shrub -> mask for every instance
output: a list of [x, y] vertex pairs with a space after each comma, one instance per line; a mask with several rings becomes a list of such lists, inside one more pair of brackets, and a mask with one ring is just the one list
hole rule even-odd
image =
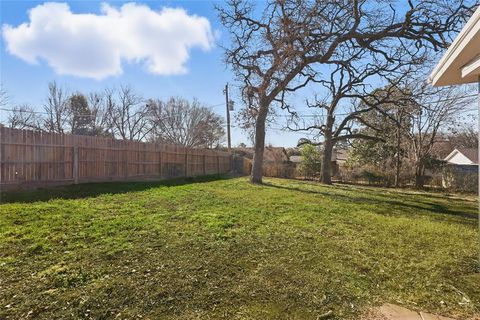
[[302, 147], [301, 151], [302, 159], [299, 166], [299, 173], [307, 179], [312, 179], [316, 177], [321, 169], [321, 155], [319, 151], [315, 146], [306, 144]]
[[446, 165], [443, 170], [443, 186], [447, 188], [455, 191], [470, 192], [476, 192], [478, 187], [478, 166], [458, 166]]

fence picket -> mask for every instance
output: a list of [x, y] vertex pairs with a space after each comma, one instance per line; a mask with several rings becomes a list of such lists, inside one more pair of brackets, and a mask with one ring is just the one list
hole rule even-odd
[[39, 132], [28, 130], [22, 130], [0, 127], [0, 185], [3, 190], [21, 187], [41, 187], [53, 184], [64, 184], [121, 180], [133, 180], [160, 179], [211, 174], [216, 173], [226, 173], [230, 171], [231, 155], [223, 151], [204, 149], [190, 149], [181, 146], [117, 140], [110, 138]]

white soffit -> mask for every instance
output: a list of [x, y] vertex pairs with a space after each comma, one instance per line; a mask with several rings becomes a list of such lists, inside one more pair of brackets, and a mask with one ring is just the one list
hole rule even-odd
[[470, 19], [441, 59], [431, 74], [429, 79], [434, 86], [443, 86], [468, 83], [477, 82], [480, 75], [480, 8], [479, 6]]
[[467, 78], [471, 76], [479, 76], [480, 74], [480, 56], [477, 56], [474, 60], [462, 68], [462, 78]]

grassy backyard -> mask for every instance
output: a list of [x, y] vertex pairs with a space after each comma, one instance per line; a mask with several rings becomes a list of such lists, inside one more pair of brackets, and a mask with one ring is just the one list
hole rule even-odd
[[82, 185], [20, 194], [4, 194], [0, 207], [0, 319], [69, 319], [73, 318], [98, 319], [129, 318], [158, 319], [314, 319], [332, 309], [334, 319], [358, 319], [365, 309], [386, 302], [392, 302], [411, 308], [464, 318], [480, 313], [480, 273], [476, 273], [476, 199], [410, 191], [338, 185], [329, 187], [298, 181], [268, 179], [266, 186], [252, 186], [243, 178], [214, 180], [210, 179], [159, 183], [121, 183]]

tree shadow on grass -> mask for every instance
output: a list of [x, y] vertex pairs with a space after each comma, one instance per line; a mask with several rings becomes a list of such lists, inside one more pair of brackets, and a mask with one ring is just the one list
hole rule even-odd
[[23, 191], [2, 192], [0, 195], [0, 204], [13, 203], [30, 203], [40, 201], [46, 201], [54, 199], [76, 199], [96, 197], [105, 194], [119, 194], [131, 192], [136, 192], [158, 187], [169, 187], [180, 186], [189, 184], [204, 183], [213, 181], [231, 179], [230, 175], [211, 175], [207, 176], [186, 178], [180, 178], [152, 181], [144, 181], [140, 182], [132, 181], [89, 183], [74, 185], [52, 187], [33, 190]]
[[[453, 209], [446, 205], [439, 203], [428, 201], [422, 201], [418, 199], [407, 199], [406, 195], [401, 195], [399, 200], [392, 200], [392, 194], [386, 194], [376, 193], [372, 191], [367, 193], [381, 198], [377, 199], [366, 196], [356, 196], [325, 191], [312, 190], [304, 189], [300, 187], [284, 186], [271, 183], [264, 183], [265, 186], [275, 188], [311, 194], [321, 195], [333, 199], [337, 199], [346, 203], [355, 204], [373, 204], [378, 206], [381, 210], [375, 209], [371, 211], [378, 214], [393, 216], [397, 216], [401, 215], [406, 217], [421, 216], [436, 219], [442, 221], [446, 221], [463, 224], [476, 226], [478, 217], [476, 213]], [[410, 194], [410, 196], [418, 196], [423, 198], [428, 195], [422, 194]], [[347, 191], [358, 191], [350, 187]], [[336, 186], [332, 186], [332, 191], [335, 190]], [[391, 208], [387, 211], [382, 209], [384, 208]], [[345, 191], [345, 188], [339, 188], [340, 190]], [[365, 191], [361, 190], [362, 194]]]
[[380, 186], [368, 186], [356, 184], [339, 183], [335, 183], [335, 188], [341, 189], [347, 191], [357, 190], [361, 190], [366, 193], [377, 194], [380, 190], [385, 192], [391, 195], [408, 197], [412, 196], [425, 197], [444, 200], [447, 199], [453, 199], [458, 200], [459, 198], [463, 201], [472, 202], [477, 202], [476, 194], [472, 193], [461, 193], [456, 195], [446, 191], [423, 189], [417, 189], [409, 188], [401, 189], [397, 188]]

